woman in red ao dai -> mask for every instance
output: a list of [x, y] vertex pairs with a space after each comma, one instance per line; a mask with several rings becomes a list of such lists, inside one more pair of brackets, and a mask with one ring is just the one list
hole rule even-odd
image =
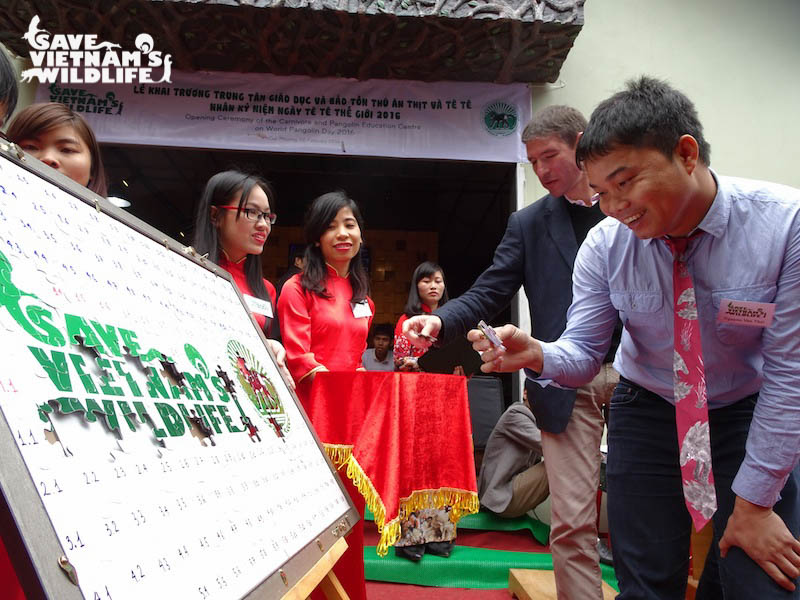
[[282, 371], [292, 386], [293, 382], [286, 367], [284, 349], [279, 341], [269, 338], [278, 336], [275, 307], [276, 295], [274, 286], [262, 276], [261, 254], [277, 217], [273, 211], [275, 194], [268, 182], [259, 176], [246, 174], [235, 170], [230, 170], [215, 174], [209, 179], [197, 207], [193, 245], [196, 251], [229, 272], [258, 324], [262, 329]]
[[[289, 369], [297, 381], [297, 393], [303, 403], [308, 401], [313, 380], [320, 371], [362, 371], [361, 357], [365, 349], [375, 307], [368, 297], [368, 277], [361, 258], [363, 220], [357, 205], [342, 191], [324, 194], [314, 201], [306, 216], [305, 231], [307, 244], [305, 269], [288, 280], [282, 289], [278, 305]], [[351, 600], [366, 600], [363, 554], [363, 531], [364, 499], [346, 476], [341, 476], [342, 481], [362, 519], [355, 525], [347, 537], [348, 549], [333, 568]], [[323, 598], [318, 589], [311, 597]]]

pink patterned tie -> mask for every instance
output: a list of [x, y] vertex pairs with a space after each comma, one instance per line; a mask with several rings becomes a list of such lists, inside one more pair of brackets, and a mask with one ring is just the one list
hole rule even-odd
[[717, 505], [712, 468], [706, 386], [700, 332], [694, 286], [686, 263], [685, 254], [689, 241], [702, 232], [698, 231], [688, 238], [664, 238], [673, 255], [674, 332], [673, 379], [677, 430], [680, 452], [680, 461], [685, 501], [696, 530], [701, 530], [717, 509]]

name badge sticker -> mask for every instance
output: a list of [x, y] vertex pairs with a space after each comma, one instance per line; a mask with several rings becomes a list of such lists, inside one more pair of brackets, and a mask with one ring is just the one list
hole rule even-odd
[[251, 312], [265, 316], [268, 318], [274, 318], [272, 306], [268, 301], [245, 294], [243, 294], [245, 302]]
[[360, 318], [373, 316], [368, 303], [366, 300], [355, 304], [351, 303], [354, 318]]
[[752, 326], [765, 328], [770, 326], [774, 317], [775, 307], [775, 303], [768, 303], [734, 300], [723, 298], [720, 304], [717, 320], [719, 322], [745, 326]]

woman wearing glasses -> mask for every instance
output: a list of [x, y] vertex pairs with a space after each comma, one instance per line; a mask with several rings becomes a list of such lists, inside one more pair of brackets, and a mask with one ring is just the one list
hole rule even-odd
[[[256, 320], [267, 338], [279, 335], [276, 319], [276, 295], [274, 286], [262, 276], [261, 254], [277, 217], [272, 210], [275, 195], [269, 183], [261, 177], [232, 170], [213, 175], [207, 183], [197, 207], [193, 245], [196, 251], [229, 272]], [[288, 381], [292, 381], [285, 366], [285, 352], [281, 343], [273, 339], [267, 339]]]

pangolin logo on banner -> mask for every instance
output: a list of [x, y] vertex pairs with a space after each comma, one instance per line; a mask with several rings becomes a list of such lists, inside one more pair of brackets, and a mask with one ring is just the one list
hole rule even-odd
[[519, 118], [516, 106], [510, 103], [503, 101], [495, 101], [484, 106], [482, 113], [484, 126], [489, 133], [496, 136], [507, 136], [513, 133], [517, 128]]
[[[42, 83], [79, 84], [101, 83], [106, 84], [156, 83], [171, 82], [172, 55], [156, 51], [153, 37], [145, 33], [138, 34], [134, 43], [136, 50], [122, 50], [120, 44], [98, 41], [96, 35], [72, 34], [54, 34], [39, 28], [40, 20], [38, 15], [32, 18], [27, 31], [22, 37], [30, 47], [30, 56], [34, 67], [21, 72], [23, 82], [29, 82], [36, 78]], [[153, 72], [163, 68], [163, 76], [159, 79], [153, 79]]]

